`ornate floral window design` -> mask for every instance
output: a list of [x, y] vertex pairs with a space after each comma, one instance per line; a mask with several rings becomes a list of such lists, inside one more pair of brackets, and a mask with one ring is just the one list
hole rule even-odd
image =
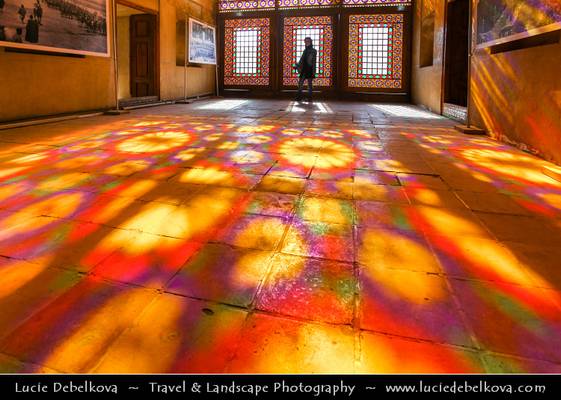
[[348, 87], [355, 88], [390, 89], [401, 89], [403, 77], [403, 46], [404, 18], [403, 14], [372, 14], [368, 15], [349, 15], [349, 45], [348, 68]]
[[407, 5], [411, 5], [411, 0], [342, 0], [343, 7], [352, 7], [379, 6], [388, 6]]
[[283, 67], [283, 85], [288, 86], [294, 86], [298, 84], [298, 79], [299, 75], [297, 69], [293, 67], [299, 60], [304, 50], [304, 37], [311, 37], [315, 47], [318, 52], [316, 66], [316, 78], [313, 83], [318, 86], [328, 87], [332, 85], [332, 63], [333, 41], [333, 20], [331, 16], [312, 16], [308, 17], [284, 17], [284, 24]]
[[220, 12], [225, 12], [245, 10], [268, 10], [275, 9], [276, 5], [276, 0], [219, 0], [218, 4], [218, 8]]
[[270, 50], [270, 22], [269, 18], [252, 18], [248, 19], [229, 19], [225, 20], [224, 53], [224, 85], [229, 85], [268, 86], [270, 82], [269, 70]]
[[278, 8], [287, 9], [291, 9], [311, 7], [326, 7], [335, 6], [340, 4], [340, 0], [278, 0]]

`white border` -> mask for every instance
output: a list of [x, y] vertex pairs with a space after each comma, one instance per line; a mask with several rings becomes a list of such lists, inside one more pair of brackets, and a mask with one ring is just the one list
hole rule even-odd
[[32, 50], [52, 52], [56, 53], [71, 54], [85, 55], [111, 58], [111, 52], [110, 39], [112, 34], [114, 34], [112, 27], [112, 23], [113, 15], [112, 8], [109, 7], [110, 0], [106, 0], [106, 25], [107, 23], [106, 32], [107, 50], [105, 53], [99, 52], [85, 51], [72, 49], [30, 44], [15, 43], [7, 41], [0, 41], [0, 47], [25, 49]]
[[480, 0], [477, 0], [474, 5], [475, 25], [475, 33], [476, 45], [475, 49], [483, 49], [498, 45], [507, 43], [523, 39], [545, 33], [552, 32], [557, 30], [561, 30], [561, 21], [550, 24], [542, 27], [531, 29], [527, 31], [505, 37], [482, 43], [477, 44], [477, 40], [479, 39], [478, 24], [478, 15], [477, 11]]
[[[216, 31], [216, 27], [203, 22], [197, 19], [189, 17], [189, 37], [187, 41], [187, 46], [188, 62], [191, 63], [196, 64], [217, 65], [217, 44]], [[215, 62], [210, 63], [208, 62], [203, 62], [196, 60], [191, 59], [190, 49], [190, 45], [192, 34], [192, 26], [194, 22], [209, 28], [213, 30], [214, 34], [214, 56]]]

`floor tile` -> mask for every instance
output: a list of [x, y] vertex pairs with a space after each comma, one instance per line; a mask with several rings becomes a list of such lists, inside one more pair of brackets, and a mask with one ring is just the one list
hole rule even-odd
[[452, 347], [423, 342], [413, 341], [385, 335], [367, 333], [363, 332], [361, 336], [361, 353], [357, 373], [387, 373], [398, 374], [433, 373], [481, 373], [485, 371], [482, 363], [477, 353]]
[[423, 235], [407, 230], [394, 230], [383, 228], [365, 228], [359, 227], [357, 231], [356, 251], [356, 260], [363, 265], [375, 267], [382, 267], [395, 270], [405, 270], [438, 273], [442, 271], [440, 266], [431, 249]]
[[237, 345], [246, 315], [243, 311], [163, 293], [144, 311], [136, 323], [125, 330], [121, 336], [109, 347], [100, 363], [93, 368], [94, 373], [110, 373], [114, 371], [125, 373], [216, 373], [223, 372]]
[[298, 203], [296, 209], [296, 216], [304, 220], [314, 222], [323, 222], [337, 224], [345, 224], [352, 225], [355, 221], [355, 211], [353, 203], [347, 200], [334, 199], [315, 197], [310, 197], [304, 196]]
[[560, 363], [561, 359], [561, 314], [553, 302], [539, 289], [507, 284], [456, 280], [451, 279], [452, 289], [460, 302], [460, 306], [468, 317], [469, 323], [483, 349], [500, 353]]
[[271, 268], [271, 273], [266, 282], [260, 291], [256, 307], [258, 309], [300, 318], [331, 323], [350, 324], [353, 318], [354, 298], [357, 289], [353, 265], [334, 261], [305, 258], [281, 254], [274, 256]]
[[[115, 338], [133, 322], [154, 297], [156, 293], [143, 289], [125, 288], [121, 286], [108, 284], [94, 278], [87, 278], [76, 285], [52, 302], [33, 318], [27, 320], [0, 343], [2, 353], [14, 356], [24, 361], [44, 365], [62, 372], [87, 372], [104, 353]], [[120, 315], [117, 320], [114, 315]]]
[[240, 247], [262, 250], [276, 250], [282, 239], [285, 231], [288, 225], [286, 220], [278, 217], [272, 217], [256, 215], [243, 216], [236, 219], [227, 226], [216, 236], [212, 240], [216, 242], [224, 243]]
[[[465, 346], [472, 346], [470, 334], [464, 323], [445, 279], [439, 276], [422, 272], [402, 270], [390, 270], [383, 268], [368, 266], [360, 269], [360, 296], [359, 323], [361, 328], [374, 331], [443, 343]], [[407, 281], [407, 285], [402, 284]]]
[[265, 278], [268, 272], [273, 253], [264, 251], [240, 248], [233, 248], [229, 246], [220, 244], [208, 244], [194, 255], [181, 269], [167, 286], [167, 291], [192, 297], [243, 306], [248, 306], [252, 301], [261, 283]]
[[321, 222], [307, 222], [295, 221], [290, 227], [286, 235], [281, 251], [285, 253], [290, 254], [308, 257], [315, 257], [339, 261], [354, 262], [353, 230], [351, 225], [332, 224]]
[[231, 373], [287, 373], [295, 370], [301, 373], [353, 373], [354, 363], [349, 355], [354, 354], [354, 337], [351, 328], [339, 326], [308, 324], [291, 320], [255, 314], [246, 323], [239, 346], [235, 355], [227, 370]]

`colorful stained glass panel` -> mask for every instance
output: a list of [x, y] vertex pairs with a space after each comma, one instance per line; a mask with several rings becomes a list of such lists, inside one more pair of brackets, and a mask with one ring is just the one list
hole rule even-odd
[[340, 0], [278, 0], [278, 8], [295, 8], [316, 7], [326, 7], [338, 5], [340, 4]]
[[385, 6], [406, 5], [410, 5], [412, 1], [410, 0], [342, 0], [342, 4], [346, 7], [361, 6], [361, 7], [368, 6]]
[[391, 89], [401, 89], [403, 76], [403, 48], [404, 16], [400, 14], [372, 14], [368, 15], [349, 15], [349, 41], [348, 76], [348, 87], [354, 88]]
[[235, 19], [225, 20], [224, 45], [224, 85], [230, 85], [235, 86], [240, 85], [263, 86], [268, 86], [270, 81], [269, 72], [270, 48], [270, 22], [269, 18], [251, 18], [249, 19]]
[[309, 37], [311, 38], [318, 53], [316, 65], [316, 78], [313, 83], [317, 86], [327, 87], [332, 85], [332, 63], [333, 41], [333, 21], [331, 16], [313, 16], [311, 17], [288, 17], [284, 18], [284, 37], [283, 60], [283, 85], [288, 86], [296, 86], [298, 83], [298, 71], [294, 66], [299, 60], [305, 48], [304, 38]]
[[219, 0], [218, 5], [220, 12], [224, 12], [244, 10], [261, 10], [274, 9], [275, 7], [276, 0]]

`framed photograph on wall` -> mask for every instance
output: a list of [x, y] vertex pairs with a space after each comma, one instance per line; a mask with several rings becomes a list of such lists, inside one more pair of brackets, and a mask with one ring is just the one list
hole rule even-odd
[[109, 43], [109, 0], [0, 0], [0, 46], [62, 53], [110, 57]]
[[561, 29], [561, 0], [475, 0], [476, 48], [484, 48], [513, 41], [548, 32]]
[[189, 63], [200, 64], [209, 64], [216, 65], [216, 32], [215, 27], [189, 17], [189, 42], [188, 53], [189, 57], [188, 59]]

